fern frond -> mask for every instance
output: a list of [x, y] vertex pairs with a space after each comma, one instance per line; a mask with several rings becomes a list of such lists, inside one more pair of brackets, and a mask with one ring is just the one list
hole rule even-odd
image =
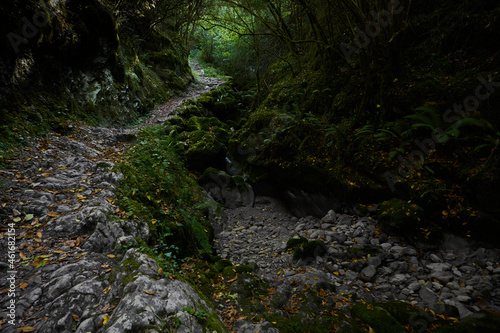
[[453, 125], [457, 128], [459, 128], [465, 126], [466, 126], [487, 127], [488, 125], [485, 121], [478, 119], [468, 117], [470, 118], [465, 118], [458, 121]]
[[428, 125], [424, 127], [427, 127], [433, 129], [437, 128], [441, 126], [441, 118], [437, 111], [431, 108], [427, 107], [419, 107], [414, 110], [417, 111], [421, 111], [424, 113], [417, 113], [406, 116], [405, 119], [410, 119], [418, 121], [420, 125]]
[[353, 134], [356, 136], [362, 135], [360, 134], [373, 133], [374, 131], [374, 126], [369, 124], [364, 126], [355, 132], [357, 133]]

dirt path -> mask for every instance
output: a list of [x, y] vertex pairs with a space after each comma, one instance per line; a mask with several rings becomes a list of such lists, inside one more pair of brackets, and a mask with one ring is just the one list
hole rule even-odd
[[198, 63], [194, 62], [190, 62], [190, 65], [197, 78], [196, 82], [191, 85], [183, 94], [171, 100], [167, 103], [159, 106], [154, 110], [151, 113], [145, 121], [145, 125], [153, 125], [162, 123], [174, 115], [176, 110], [179, 108], [183, 101], [190, 99], [194, 99], [204, 93], [217, 88], [225, 82], [222, 79], [209, 77], [205, 77], [204, 71]]

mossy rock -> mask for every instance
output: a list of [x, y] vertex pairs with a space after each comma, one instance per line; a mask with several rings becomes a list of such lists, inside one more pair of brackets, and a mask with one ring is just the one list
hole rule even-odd
[[317, 256], [321, 256], [327, 253], [327, 248], [323, 241], [318, 240], [311, 241], [302, 243], [294, 249], [293, 253], [293, 257], [295, 260], [316, 258]]
[[373, 306], [379, 307], [384, 309], [395, 319], [403, 326], [410, 325], [417, 332], [425, 330], [429, 325], [435, 321], [435, 318], [429, 313], [408, 303], [397, 301], [389, 301], [385, 302], [374, 303]]
[[351, 307], [351, 312], [353, 316], [358, 318], [364, 323], [372, 327], [375, 333], [401, 333], [406, 332], [404, 328], [388, 311], [381, 307], [373, 305], [375, 304], [356, 303], [355, 305]]
[[214, 168], [207, 168], [199, 179], [198, 182], [215, 201], [227, 208], [235, 208], [243, 206], [248, 206], [254, 203], [255, 195], [253, 189], [241, 176], [232, 176], [225, 172]]
[[199, 117], [195, 116], [188, 119], [187, 124], [187, 129], [190, 131], [201, 130], [205, 131], [210, 132], [212, 128], [218, 127], [219, 128], [225, 129], [228, 127], [218, 119], [215, 117]]
[[238, 265], [234, 266], [234, 268], [237, 273], [250, 273], [254, 271], [254, 267], [250, 265]]
[[296, 247], [301, 244], [305, 243], [308, 241], [305, 237], [299, 236], [293, 236], [288, 240], [286, 245], [287, 249], [292, 249]]
[[420, 233], [420, 228], [425, 224], [423, 223], [424, 217], [424, 211], [421, 207], [414, 203], [396, 198], [380, 203], [377, 208], [378, 218], [382, 228], [385, 232], [395, 234], [402, 234], [414, 237]]
[[214, 267], [217, 272], [222, 272], [225, 267], [232, 267], [233, 265], [230, 261], [226, 259], [222, 259], [215, 263]]
[[485, 313], [477, 313], [471, 315], [465, 319], [456, 324], [444, 325], [432, 332], [439, 333], [495, 333], [499, 331], [500, 323], [500, 317], [491, 314]]
[[180, 140], [184, 139], [188, 145], [188, 149], [185, 153], [187, 165], [189, 169], [201, 172], [207, 168], [213, 166], [225, 167], [226, 146], [221, 142], [218, 139], [214, 134], [208, 133], [202, 130], [197, 130], [189, 133], [183, 133], [179, 136]]
[[234, 278], [237, 274], [237, 273], [236, 269], [232, 266], [228, 266], [223, 268], [222, 274], [224, 278]]
[[180, 110], [179, 113], [180, 116], [186, 119], [189, 119], [193, 117], [201, 117], [203, 116], [202, 111], [200, 107], [194, 104], [184, 105]]

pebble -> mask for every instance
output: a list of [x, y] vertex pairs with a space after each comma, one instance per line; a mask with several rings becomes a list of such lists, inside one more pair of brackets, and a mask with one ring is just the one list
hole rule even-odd
[[[265, 278], [279, 287], [282, 282], [276, 277], [298, 278], [303, 267], [312, 267], [327, 272], [326, 278], [329, 283], [342, 287], [336, 291], [348, 294], [358, 292], [361, 285], [373, 284], [368, 298], [377, 301], [394, 299], [408, 301], [421, 306], [430, 306], [438, 300], [451, 300], [464, 305], [461, 313], [466, 314], [472, 311], [470, 291], [480, 285], [485, 290], [492, 291], [500, 287], [498, 278], [495, 283], [485, 284], [486, 280], [478, 276], [473, 262], [486, 257], [487, 250], [473, 251], [461, 248], [461, 253], [474, 253], [459, 260], [453, 250], [441, 249], [434, 247], [422, 249], [407, 245], [399, 237], [390, 237], [380, 232], [376, 219], [365, 219], [361, 220], [356, 217], [331, 211], [319, 220], [311, 217], [297, 219], [287, 214], [279, 202], [267, 197], [264, 207], [244, 207], [224, 210], [229, 218], [223, 232], [216, 237], [215, 247], [220, 253], [224, 253], [230, 240], [237, 239], [244, 240], [250, 236], [242, 231], [258, 224], [262, 224], [270, 230], [280, 230], [278, 239], [258, 235], [265, 230], [253, 230], [253, 242], [234, 242], [230, 252], [236, 253], [240, 249], [245, 253], [254, 248], [260, 248], [261, 252], [254, 258], [258, 266], [265, 266], [270, 270], [262, 273]], [[294, 261], [290, 251], [283, 246], [289, 239], [297, 234], [309, 240], [323, 239], [327, 248], [325, 256], [306, 260]], [[500, 252], [492, 250], [488, 253], [491, 258], [484, 260], [485, 269], [481, 274], [500, 274], [499, 260]], [[350, 251], [355, 248], [362, 249], [365, 243], [380, 249], [379, 255], [369, 255], [363, 252]], [[238, 227], [234, 227], [236, 217], [247, 216]], [[283, 211], [274, 219], [268, 218], [268, 212]], [[235, 257], [236, 264], [244, 261], [243, 257]], [[276, 273], [280, 270], [284, 271], [280, 276]], [[470, 288], [462, 288], [461, 283]], [[277, 254], [275, 249], [282, 249]], [[435, 280], [424, 285], [429, 280]], [[379, 237], [374, 237], [377, 232]]]

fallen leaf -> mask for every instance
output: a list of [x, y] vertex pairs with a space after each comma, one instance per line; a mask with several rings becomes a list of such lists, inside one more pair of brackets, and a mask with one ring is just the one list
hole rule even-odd
[[33, 332], [35, 331], [35, 328], [30, 326], [22, 326], [24, 327], [19, 327], [17, 330], [18, 333]]
[[155, 292], [151, 291], [143, 290], [143, 292], [145, 292], [147, 294], [151, 295], [155, 295]]
[[21, 253], [20, 251], [19, 256], [21, 259], [25, 259], [26, 257], [26, 256], [22, 251]]
[[106, 293], [110, 291], [111, 289], [111, 285], [109, 286], [103, 290], [103, 293]]
[[38, 238], [42, 238], [42, 233], [41, 232], [37, 232], [36, 234]]
[[103, 318], [102, 324], [104, 324], [102, 325], [106, 324], [110, 317], [108, 314], [105, 314]]
[[78, 322], [80, 319], [78, 315], [74, 314], [72, 314], [72, 316], [75, 322]]
[[109, 258], [115, 258], [115, 255], [111, 254], [107, 255]]
[[21, 282], [19, 288], [20, 286], [20, 289], [24, 290], [28, 285], [29, 284], [25, 282]]
[[59, 217], [60, 215], [53, 211], [50, 212], [46, 214], [46, 215], [50, 217]]

